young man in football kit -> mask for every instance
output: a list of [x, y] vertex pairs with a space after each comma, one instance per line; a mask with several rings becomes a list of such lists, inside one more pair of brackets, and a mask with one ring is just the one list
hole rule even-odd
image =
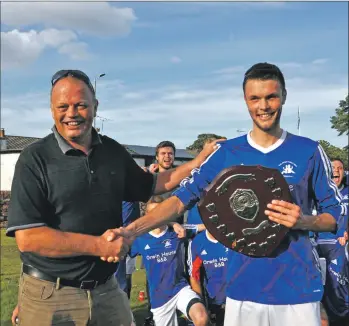
[[348, 244], [348, 229], [343, 235], [343, 237], [340, 237], [336, 243], [330, 246], [320, 246], [320, 252], [326, 259], [327, 264], [325, 289], [322, 302], [324, 306], [328, 316], [330, 326], [349, 326], [349, 267]]
[[[151, 310], [153, 317], [156, 326], [178, 326], [176, 310], [181, 311], [188, 319], [192, 320], [195, 326], [207, 326], [209, 321], [207, 312], [200, 298], [190, 287], [186, 279], [183, 256], [183, 237], [181, 240], [178, 234], [166, 225], [149, 232], [137, 238], [134, 242], [131, 248], [130, 257], [141, 255], [144, 263], [148, 281]], [[157, 196], [147, 203], [146, 213], [148, 213], [159, 205], [162, 200]], [[173, 226], [180, 228], [179, 224], [175, 223]]]
[[202, 297], [207, 298], [206, 303], [213, 323], [217, 326], [223, 326], [224, 318], [226, 295], [226, 289], [228, 251], [229, 249], [220, 243], [206, 230], [197, 235], [190, 243], [188, 253], [188, 260], [191, 288]]
[[[266, 167], [279, 169], [288, 183], [293, 202], [274, 200], [268, 204], [264, 212], [272, 222], [278, 223], [290, 228], [285, 240], [288, 246], [279, 246], [274, 258], [254, 258], [229, 250], [225, 326], [280, 326], [302, 325], [315, 326], [320, 325], [320, 301], [324, 292], [320, 272], [316, 266], [309, 237], [309, 231], [318, 232], [335, 232], [338, 217], [347, 213], [345, 205], [341, 205], [342, 197], [331, 178], [331, 165], [321, 146], [316, 142], [307, 138], [294, 135], [280, 128], [280, 120], [283, 106], [286, 101], [287, 94], [285, 82], [282, 72], [274, 65], [266, 63], [258, 63], [250, 68], [245, 74], [243, 82], [243, 93], [253, 124], [252, 130], [246, 135], [222, 142], [217, 150], [197, 169], [192, 172], [192, 177], [189, 181], [182, 183], [181, 188], [171, 197], [145, 216], [131, 224], [125, 232], [125, 236], [137, 236], [177, 217], [197, 203], [203, 195], [205, 189], [223, 169], [236, 165], [262, 165]], [[311, 215], [314, 201], [317, 205], [318, 215]]]

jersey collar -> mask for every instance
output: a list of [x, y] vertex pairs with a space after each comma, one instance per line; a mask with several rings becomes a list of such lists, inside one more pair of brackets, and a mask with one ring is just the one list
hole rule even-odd
[[150, 235], [156, 238], [159, 238], [163, 236], [168, 230], [168, 226], [166, 226], [165, 230], [159, 234], [153, 234], [151, 230], [149, 233]]
[[209, 238], [207, 229], [205, 232], [206, 237], [209, 241], [213, 243], [217, 243], [218, 241], [217, 240], [213, 240]]
[[287, 135], [287, 131], [285, 130], [283, 130], [281, 137], [272, 145], [266, 148], [263, 147], [259, 145], [254, 142], [250, 135], [252, 130], [250, 130], [247, 135], [247, 142], [248, 142], [250, 146], [263, 153], [266, 154], [278, 148], [284, 141]]

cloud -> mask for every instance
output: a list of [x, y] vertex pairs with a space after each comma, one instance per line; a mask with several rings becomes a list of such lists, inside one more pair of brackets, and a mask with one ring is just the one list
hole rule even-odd
[[172, 63], [177, 64], [182, 62], [182, 59], [180, 57], [176, 56], [172, 56], [170, 60]]
[[137, 19], [132, 8], [121, 8], [106, 2], [95, 2], [93, 3], [87, 2], [22, 2], [18, 3], [14, 2], [4, 2], [1, 7], [1, 16], [2, 24], [15, 27], [21, 27], [37, 25], [41, 25], [59, 28], [70, 29], [79, 33], [84, 33], [92, 35], [107, 36], [124, 36], [130, 33], [132, 24]]
[[[45, 49], [49, 47], [59, 49], [61, 53], [67, 54], [72, 59], [79, 57], [80, 58], [87, 56], [87, 50], [86, 45], [76, 42], [77, 36], [74, 32], [67, 30], [46, 29], [40, 32], [33, 30], [26, 32], [21, 32], [15, 28], [14, 30], [7, 32], [1, 32], [1, 68], [4, 69], [15, 68], [29, 65], [36, 60]], [[69, 43], [70, 49], [66, 48]]]
[[328, 59], [326, 58], [320, 58], [322, 59], [317, 59], [313, 61], [312, 60], [312, 64], [317, 65], [324, 64], [328, 62]]
[[71, 59], [76, 60], [85, 60], [90, 58], [91, 56], [88, 54], [87, 49], [87, 44], [83, 42], [70, 42], [72, 43], [67, 43], [63, 45], [60, 47], [58, 52], [63, 54], [67, 54]]
[[[111, 120], [103, 122], [103, 132], [122, 143], [129, 144], [154, 145], [164, 139], [170, 139], [180, 148], [186, 147], [193, 142], [200, 133], [210, 132], [226, 136], [230, 138], [238, 135], [238, 130], [251, 128], [251, 121], [243, 97], [241, 86], [241, 79], [244, 73], [239, 73], [239, 79], [227, 81], [218, 79], [220, 73], [242, 71], [247, 67], [238, 66], [217, 70], [213, 73], [201, 77], [195, 80], [187, 79], [170, 84], [164, 84], [163, 80], [151, 86], [147, 83], [131, 85], [118, 80], [101, 79], [98, 84], [98, 97], [100, 101], [98, 115]], [[336, 136], [336, 132], [329, 127], [329, 119], [338, 105], [339, 100], [343, 99], [347, 93], [347, 85], [346, 78], [334, 78], [330, 73], [326, 79], [321, 78], [322, 74], [303, 76], [296, 70], [295, 74], [287, 78], [288, 97], [283, 112], [282, 127], [291, 132], [296, 133], [297, 111], [298, 105], [301, 109], [301, 121], [302, 135], [315, 139], [325, 139], [338, 146], [344, 146], [347, 140]], [[14, 134], [28, 136], [43, 136], [47, 134], [53, 122], [48, 107], [49, 97], [47, 93], [21, 95], [13, 98], [3, 94], [1, 101], [2, 111], [2, 124], [6, 129], [8, 134]], [[97, 127], [101, 127], [101, 121], [97, 120]], [[36, 103], [34, 109], [32, 103]], [[17, 108], [21, 108], [20, 114]]]

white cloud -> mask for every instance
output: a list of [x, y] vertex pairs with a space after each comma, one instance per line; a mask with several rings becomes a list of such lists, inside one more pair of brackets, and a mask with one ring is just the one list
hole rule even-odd
[[[86, 45], [74, 41], [78, 38], [73, 31], [65, 30], [47, 29], [40, 32], [33, 30], [26, 32], [22, 32], [16, 29], [8, 32], [1, 32], [1, 68], [6, 69], [24, 66], [28, 65], [35, 61], [47, 47], [61, 48], [61, 53], [65, 53], [74, 59], [74, 58], [87, 56], [87, 52]], [[70, 49], [66, 51], [66, 45], [70, 44]]]
[[73, 30], [79, 33], [84, 33], [92, 35], [109, 36], [121, 36], [129, 34], [131, 30], [132, 23], [137, 19], [132, 8], [120, 8], [106, 2], [96, 2], [92, 3], [86, 2], [22, 2], [18, 3], [14, 2], [4, 2], [1, 7], [1, 17], [2, 23], [9, 26], [20, 27], [31, 26], [41, 24], [50, 27], [69, 29]]
[[87, 50], [87, 44], [83, 42], [70, 42], [72, 43], [67, 43], [61, 46], [58, 51], [60, 53], [69, 55], [71, 59], [76, 60], [83, 60], [87, 59], [91, 57], [88, 53]]
[[[98, 96], [100, 103], [98, 115], [112, 120], [104, 122], [104, 133], [122, 143], [146, 145], [154, 145], [165, 138], [174, 141], [178, 147], [184, 147], [190, 144], [200, 133], [211, 132], [230, 137], [236, 137], [239, 129], [248, 130], [251, 126], [250, 118], [243, 99], [241, 80], [246, 67], [242, 66], [234, 66], [210, 72], [198, 79], [187, 79], [175, 84], [163, 85], [163, 80], [149, 86], [145, 84], [130, 85], [118, 79], [113, 80], [106, 78], [98, 82]], [[342, 76], [337, 77], [330, 73], [324, 79], [322, 71], [316, 75], [311, 69], [311, 63], [283, 62], [279, 67], [287, 67], [292, 73], [286, 75], [288, 98], [283, 111], [282, 126], [291, 132], [296, 133], [297, 107], [301, 108], [301, 120], [302, 135], [315, 139], [325, 139], [338, 146], [345, 146], [347, 140], [337, 136], [337, 132], [331, 129], [329, 119], [334, 113], [339, 101], [347, 95], [347, 79]], [[49, 92], [40, 94], [30, 94], [9, 98], [3, 95], [1, 103], [2, 109], [2, 124], [7, 130], [7, 134], [20, 134], [28, 136], [45, 136], [53, 123], [48, 108]], [[237, 77], [228, 80], [220, 77], [231, 74]], [[15, 113], [21, 107], [21, 114]], [[293, 69], [301, 65], [303, 69]], [[101, 126], [101, 122], [97, 120], [97, 126]], [[32, 103], [37, 104], [33, 110]], [[16, 114], [16, 119], [12, 118]]]
[[328, 61], [328, 59], [326, 58], [320, 58], [322, 59], [317, 59], [312, 61], [312, 64], [316, 65], [323, 64], [327, 63]]
[[41, 31], [38, 35], [44, 44], [50, 46], [54, 47], [58, 47], [64, 44], [69, 42], [74, 41], [77, 39], [77, 35], [73, 32], [69, 30], [45, 29], [47, 30], [45, 30]]
[[176, 56], [172, 56], [170, 60], [171, 62], [175, 64], [183, 62], [182, 61], [182, 59], [180, 57]]
[[34, 61], [40, 54], [44, 50], [45, 45], [38, 37], [37, 31], [31, 31], [22, 33], [17, 30], [14, 30], [9, 32], [1, 32], [1, 68], [3, 69], [21, 66], [26, 65]]

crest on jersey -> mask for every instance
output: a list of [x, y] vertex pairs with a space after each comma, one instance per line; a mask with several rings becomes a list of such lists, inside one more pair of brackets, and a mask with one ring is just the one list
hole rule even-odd
[[167, 239], [161, 242], [164, 244], [165, 248], [168, 248], [172, 246], [171, 240], [169, 239]]
[[285, 161], [279, 164], [280, 169], [281, 167], [281, 172], [284, 177], [287, 178], [292, 177], [296, 174], [296, 170], [297, 166], [294, 162], [289, 161]]

